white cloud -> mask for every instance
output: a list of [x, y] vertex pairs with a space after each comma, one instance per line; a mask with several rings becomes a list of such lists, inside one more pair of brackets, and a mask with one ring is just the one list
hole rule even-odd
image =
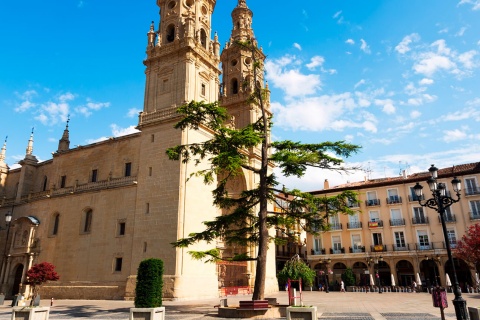
[[367, 82], [363, 79], [361, 79], [361, 80], [357, 82], [354, 86], [354, 89], [358, 89], [356, 88], [358, 87], [366, 83]]
[[293, 46], [300, 51], [302, 50], [302, 48], [300, 44], [296, 43], [294, 43]]
[[306, 64], [306, 67], [311, 70], [312, 70], [319, 66], [322, 66], [325, 61], [325, 59], [321, 56], [315, 56], [311, 58], [311, 62], [308, 64]]
[[456, 37], [460, 37], [464, 35], [464, 34], [467, 29], [466, 27], [462, 27], [455, 35]]
[[459, 121], [468, 119], [472, 119], [476, 121], [480, 121], [480, 111], [474, 108], [474, 107], [470, 107], [455, 112], [444, 115], [442, 118], [443, 121]]
[[277, 102], [272, 103], [272, 110], [275, 116], [275, 125], [288, 130], [314, 131], [315, 132], [329, 130], [341, 131], [347, 128], [355, 128], [362, 129], [369, 132], [377, 132], [376, 126], [377, 120], [374, 115], [364, 111], [359, 112], [357, 108], [362, 108], [351, 93], [347, 92], [342, 94], [330, 95], [325, 95], [292, 100], [283, 105]]
[[386, 99], [384, 100], [380, 99], [376, 99], [375, 101], [375, 105], [380, 106], [382, 107], [382, 111], [387, 114], [394, 114], [396, 110], [396, 109], [392, 100], [390, 99]]
[[472, 10], [479, 10], [480, 8], [480, 0], [461, 0], [457, 5], [468, 4], [472, 5]]
[[76, 108], [75, 107], [75, 111], [85, 116], [85, 117], [89, 117], [93, 112], [91, 111], [97, 111], [104, 108], [108, 108], [111, 104], [109, 102], [103, 103], [97, 103], [93, 102], [89, 99], [87, 99], [87, 103]]
[[420, 117], [421, 116], [421, 112], [414, 110], [416, 111], [412, 111], [410, 114], [410, 116], [412, 119], [416, 119]]
[[370, 54], [371, 52], [370, 48], [366, 41], [364, 39], [360, 39], [361, 44], [360, 49], [367, 54]]
[[449, 29], [448, 28], [444, 28], [438, 31], [439, 34], [445, 33], [448, 33]]
[[14, 109], [17, 112], [23, 112], [27, 110], [35, 107], [37, 105], [29, 101], [23, 101], [19, 106]]
[[465, 132], [458, 129], [454, 129], [456, 130], [448, 130], [444, 131], [444, 134], [443, 141], [447, 143], [456, 141], [463, 140], [466, 138], [467, 138], [467, 134]]
[[477, 63], [474, 61], [473, 60], [475, 56], [476, 56], [478, 52], [474, 50], [471, 50], [469, 51], [459, 55], [458, 58], [459, 61], [463, 64], [465, 68], [470, 69], [471, 69], [477, 66]]
[[456, 64], [449, 59], [451, 58], [430, 52], [429, 53], [425, 53], [421, 55], [422, 57], [413, 67], [416, 73], [422, 74], [430, 77], [436, 72], [440, 70], [444, 70], [448, 71], [456, 68]]
[[416, 33], [412, 33], [412, 34], [405, 36], [402, 40], [395, 48], [396, 51], [401, 54], [405, 54], [407, 52], [411, 50], [412, 49], [408, 46], [412, 43], [418, 42], [420, 40], [420, 36]]
[[140, 131], [135, 128], [135, 126], [130, 126], [126, 128], [122, 128], [115, 124], [111, 124], [110, 127], [112, 129], [112, 133], [114, 137], [118, 137], [127, 135], [140, 132]]
[[136, 108], [132, 108], [128, 110], [127, 117], [129, 118], [133, 118], [137, 116], [138, 116], [138, 114], [143, 110]]
[[351, 45], [354, 45], [355, 43], [356, 42], [352, 39], [348, 39], [344, 42]]
[[433, 79], [425, 78], [424, 78], [418, 82], [420, 83], [418, 84], [423, 85], [430, 85], [434, 83], [434, 80]]
[[339, 11], [335, 13], [332, 18], [335, 19], [336, 19], [341, 15], [342, 11]]
[[279, 88], [284, 91], [287, 97], [292, 97], [310, 95], [314, 93], [321, 88], [321, 81], [319, 75], [312, 74], [308, 75], [302, 74], [296, 67], [295, 59], [292, 57], [284, 57], [280, 59], [267, 61], [266, 66], [268, 80], [272, 83], [274, 87]]

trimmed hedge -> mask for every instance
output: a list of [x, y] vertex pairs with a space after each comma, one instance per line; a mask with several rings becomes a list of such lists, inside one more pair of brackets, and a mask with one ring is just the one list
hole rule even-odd
[[135, 291], [135, 298], [134, 303], [136, 308], [154, 308], [162, 306], [163, 275], [164, 270], [163, 261], [159, 259], [150, 258], [141, 262], [138, 268], [137, 275], [137, 281]]

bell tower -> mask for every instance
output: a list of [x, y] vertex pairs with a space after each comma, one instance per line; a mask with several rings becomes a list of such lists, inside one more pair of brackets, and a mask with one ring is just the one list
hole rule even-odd
[[212, 14], [216, 4], [216, 0], [157, 0], [157, 4], [160, 8], [160, 21], [157, 32], [155, 31], [153, 22], [147, 36], [147, 57], [144, 63], [146, 67], [146, 81], [144, 109], [140, 116], [139, 123], [140, 128], [157, 120], [174, 114], [174, 110], [186, 102], [197, 101], [214, 102], [218, 100], [219, 80], [220, 45], [217, 36], [211, 39], [211, 22]]
[[[223, 51], [221, 55], [221, 59], [223, 74], [222, 90], [220, 99], [222, 106], [228, 109], [230, 115], [234, 116], [235, 126], [241, 128], [256, 121], [259, 115], [258, 108], [250, 98], [256, 85], [260, 90], [265, 90], [264, 71], [264, 62], [266, 57], [258, 46], [252, 27], [253, 12], [248, 8], [245, 0], [238, 0], [237, 6], [231, 13], [233, 25], [230, 40], [226, 43]], [[267, 89], [264, 98], [264, 103], [268, 114], [270, 109], [270, 101], [269, 92]], [[258, 64], [257, 70], [254, 70], [254, 64], [255, 60]], [[248, 46], [241, 45], [248, 43]], [[253, 46], [254, 50], [248, 47]]]

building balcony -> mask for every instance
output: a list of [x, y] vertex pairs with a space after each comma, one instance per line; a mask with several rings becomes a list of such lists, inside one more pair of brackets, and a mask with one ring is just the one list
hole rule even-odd
[[415, 245], [415, 249], [420, 251], [429, 250], [446, 249], [445, 243], [443, 242], [430, 242], [428, 243], [416, 243]]
[[365, 246], [360, 246], [356, 247], [353, 247], [355, 248], [349, 247], [349, 252], [352, 253], [364, 253], [366, 251]]
[[389, 222], [390, 222], [390, 226], [405, 226], [405, 219], [390, 219]]
[[391, 205], [394, 204], [401, 204], [402, 202], [402, 198], [399, 196], [391, 196], [386, 199], [387, 204]]
[[333, 223], [335, 224], [330, 224], [330, 230], [342, 230], [342, 224], [340, 223]]
[[[444, 219], [446, 223], [454, 223], [456, 222], [456, 218], [454, 214], [449, 214], [451, 215], [444, 215]], [[439, 215], [438, 219], [441, 224], [441, 219]]]
[[409, 202], [418, 202], [420, 200], [425, 200], [425, 196], [423, 195], [419, 196], [421, 197], [414, 195], [410, 195], [408, 196]]
[[369, 199], [371, 200], [366, 200], [365, 202], [366, 206], [380, 206], [380, 199]]
[[422, 217], [418, 218], [414, 217], [413, 219], [412, 217], [412, 223], [413, 225], [424, 224], [429, 224], [429, 220], [428, 217]]
[[344, 254], [345, 252], [345, 248], [343, 247], [339, 249], [336, 249], [330, 248], [330, 254]]
[[347, 206], [350, 208], [359, 208], [360, 206], [361, 205], [357, 202], [352, 202], [348, 201]]
[[378, 220], [376, 221], [369, 221], [368, 224], [369, 229], [382, 228], [383, 228], [383, 220]]
[[386, 252], [387, 250], [387, 246], [382, 244], [383, 245], [374, 245], [370, 246], [371, 252]]
[[[57, 189], [53, 189], [34, 193], [30, 193], [21, 197], [21, 202], [26, 203], [53, 197], [63, 196], [67, 196], [72, 194], [88, 192], [94, 192], [102, 190], [110, 189], [128, 186], [133, 186], [137, 185], [137, 176], [126, 176], [128, 177], [112, 178], [106, 180], [81, 184], [74, 184], [76, 185]], [[10, 203], [14, 203], [16, 199], [6, 199], [3, 205], [7, 205]]]
[[476, 186], [468, 188], [465, 189], [465, 195], [468, 196], [475, 195], [479, 195], [480, 193], [480, 188]]
[[476, 220], [480, 220], [480, 212], [470, 212], [469, 215], [470, 215], [470, 219], [471, 221]]
[[410, 246], [409, 244], [405, 244], [403, 245], [393, 245], [393, 251], [408, 251], [410, 250]]
[[361, 229], [362, 227], [362, 222], [348, 222], [347, 225], [347, 229]]
[[326, 253], [326, 252], [325, 248], [321, 248], [323, 249], [317, 250], [311, 249], [311, 255], [325, 255]]

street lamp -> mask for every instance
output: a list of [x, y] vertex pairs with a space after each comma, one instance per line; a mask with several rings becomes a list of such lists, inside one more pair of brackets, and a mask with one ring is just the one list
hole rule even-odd
[[451, 182], [453, 190], [457, 194], [457, 199], [454, 199], [446, 195], [446, 185], [443, 183], [437, 182], [438, 174], [438, 169], [432, 164], [429, 170], [431, 177], [426, 180], [433, 196], [434, 197], [423, 202], [421, 201], [423, 193], [423, 187], [417, 182], [413, 189], [420, 205], [424, 207], [428, 207], [437, 211], [440, 216], [448, 258], [451, 262], [454, 281], [454, 293], [455, 297], [453, 303], [457, 320], [468, 320], [469, 317], [466, 306], [466, 301], [462, 298], [454, 263], [452, 255], [450, 242], [448, 237], [445, 220], [445, 209], [449, 207], [460, 200], [461, 182], [456, 176]]
[[329, 293], [329, 277], [328, 279], [329, 267], [328, 269], [330, 262], [331, 264], [331, 258], [326, 259], [328, 260], [323, 260], [323, 264], [325, 265], [325, 292], [328, 293]]
[[[7, 232], [5, 243], [4, 252], [5, 257], [7, 257], [7, 246], [9, 234], [10, 228], [10, 224], [12, 217], [12, 215], [10, 211], [8, 211], [5, 215], [5, 220], [6, 224]], [[5, 262], [6, 264], [6, 261]]]
[[434, 280], [435, 287], [437, 287], [439, 285], [437, 279], [437, 275], [436, 273], [437, 263], [441, 264], [440, 259], [440, 258], [438, 255], [430, 257], [426, 255], [425, 254], [425, 259], [428, 261], [433, 261]]
[[[373, 264], [373, 270], [375, 274], [375, 278], [379, 280], [375, 281], [378, 283], [379, 293], [380, 295], [382, 292], [381, 287], [381, 283], [379, 273], [379, 264], [382, 260], [383, 262], [383, 257], [381, 256], [377, 257], [374, 258], [376, 259], [373, 259], [368, 257], [367, 256], [366, 261], [369, 266], [372, 264]], [[377, 266], [376, 271], [375, 269], [375, 265]]]

